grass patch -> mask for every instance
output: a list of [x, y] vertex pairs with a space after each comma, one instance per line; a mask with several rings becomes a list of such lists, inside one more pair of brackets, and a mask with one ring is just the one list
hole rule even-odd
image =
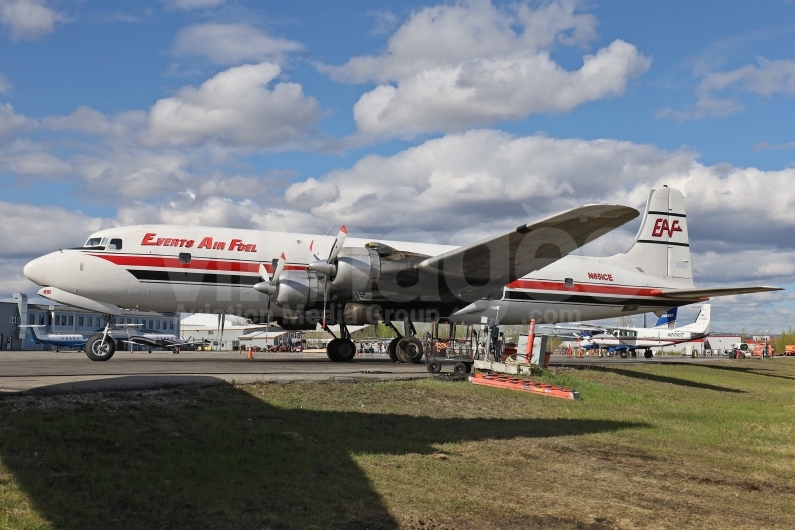
[[567, 401], [461, 383], [430, 380], [378, 383], [265, 384], [161, 391], [0, 398], [0, 528], [363, 528], [680, 528], [685, 527], [792, 528], [795, 524], [795, 362], [747, 360], [693, 365], [630, 365], [544, 374], [542, 381], [580, 390], [583, 401]]

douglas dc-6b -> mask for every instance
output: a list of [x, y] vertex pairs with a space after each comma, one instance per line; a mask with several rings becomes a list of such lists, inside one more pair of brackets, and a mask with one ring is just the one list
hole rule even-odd
[[338, 324], [341, 333], [326, 348], [331, 361], [350, 361], [356, 350], [346, 326], [383, 322], [397, 330], [392, 322], [404, 322], [403, 331], [390, 345], [390, 357], [403, 362], [420, 362], [423, 352], [412, 322], [437, 320], [442, 317], [479, 324], [484, 316], [505, 324], [573, 322], [649, 312], [662, 314], [669, 308], [705, 300], [710, 297], [776, 290], [765, 286], [710, 288], [694, 287], [684, 199], [680, 191], [665, 187], [651, 190], [637, 238], [627, 251], [610, 257], [589, 257], [571, 254], [590, 241], [638, 217], [639, 211], [626, 206], [603, 204], [580, 206], [463, 247], [348, 238], [344, 227], [336, 237], [224, 228], [165, 225], [150, 225], [112, 228], [92, 234], [81, 248], [59, 250], [29, 262], [24, 269], [25, 276], [43, 287], [37, 293], [55, 301], [106, 314], [106, 331], [90, 337], [85, 350], [91, 360], [108, 360], [116, 348], [106, 332], [122, 314], [121, 308], [164, 311], [229, 313], [260, 323], [274, 320], [285, 329], [313, 329]]

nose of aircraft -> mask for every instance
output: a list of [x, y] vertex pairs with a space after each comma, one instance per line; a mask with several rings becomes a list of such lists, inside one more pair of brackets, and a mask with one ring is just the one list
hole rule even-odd
[[43, 286], [47, 285], [47, 256], [42, 256], [44, 257], [37, 258], [27, 263], [23, 270], [25, 276], [36, 284]]

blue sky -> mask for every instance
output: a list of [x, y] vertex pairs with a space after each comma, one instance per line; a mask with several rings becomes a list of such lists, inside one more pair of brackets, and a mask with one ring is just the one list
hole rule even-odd
[[[34, 289], [20, 273], [25, 259], [78, 242], [98, 227], [143, 222], [181, 222], [320, 232], [341, 221], [372, 237], [413, 234], [426, 240], [462, 242], [509, 226], [533, 212], [544, 213], [586, 202], [614, 201], [641, 207], [649, 188], [666, 183], [679, 187], [687, 196], [697, 284], [757, 283], [795, 285], [794, 103], [795, 97], [795, 3], [782, 0], [720, 2], [579, 2], [572, 0], [549, 2], [252, 2], [229, 0], [90, 1], [0, 0], [0, 216], [3, 222], [0, 256], [1, 292]], [[795, 322], [795, 300], [788, 292], [716, 301], [713, 317], [723, 328], [776, 329]], [[612, 239], [620, 245], [631, 238], [632, 226]]]

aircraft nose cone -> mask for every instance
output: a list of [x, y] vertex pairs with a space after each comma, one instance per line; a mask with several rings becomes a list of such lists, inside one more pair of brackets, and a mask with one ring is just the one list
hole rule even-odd
[[24, 267], [23, 272], [26, 277], [35, 283], [42, 286], [47, 285], [47, 263], [44, 256], [28, 262]]

